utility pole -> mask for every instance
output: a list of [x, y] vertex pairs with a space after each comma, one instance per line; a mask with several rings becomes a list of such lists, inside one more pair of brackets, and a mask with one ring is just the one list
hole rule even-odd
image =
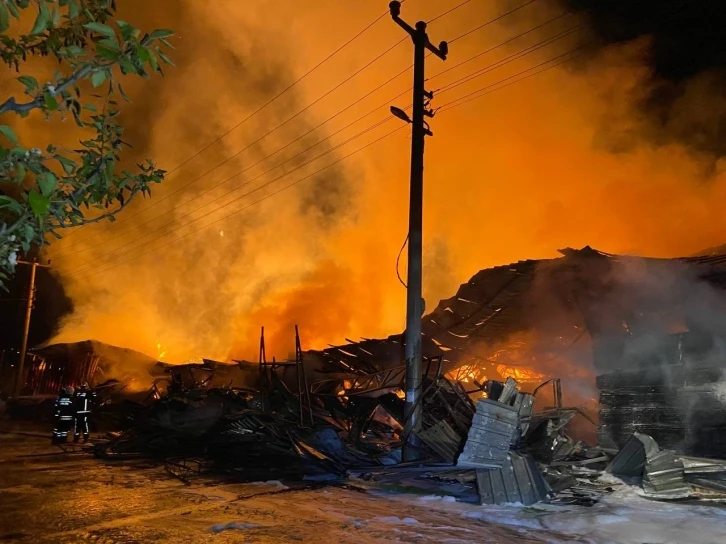
[[408, 254], [407, 309], [405, 352], [406, 375], [405, 384], [405, 420], [403, 442], [403, 460], [408, 461], [415, 460], [418, 456], [418, 440], [415, 435], [421, 424], [421, 406], [419, 397], [421, 393], [422, 370], [421, 320], [424, 309], [422, 295], [422, 231], [424, 148], [425, 136], [433, 136], [425, 119], [434, 115], [428, 106], [434, 94], [425, 90], [425, 59], [427, 50], [445, 61], [448, 53], [448, 44], [442, 41], [438, 48], [432, 45], [426, 32], [426, 23], [422, 21], [417, 22], [414, 29], [400, 18], [401, 2], [392, 0], [389, 5], [391, 16], [396, 23], [409, 33], [414, 44], [414, 66], [413, 111], [411, 120], [401, 109], [392, 106], [391, 110], [394, 115], [412, 124], [412, 140], [411, 155]]
[[27, 265], [31, 267], [28, 295], [26, 303], [26, 311], [20, 355], [16, 377], [14, 396], [18, 397], [22, 389], [23, 385], [24, 365], [27, 352], [29, 332], [32, 312], [34, 307], [35, 295], [35, 287], [36, 271], [37, 267], [42, 267], [46, 268], [50, 266], [50, 261], [45, 265], [41, 264], [36, 261], [21, 261], [17, 264]]

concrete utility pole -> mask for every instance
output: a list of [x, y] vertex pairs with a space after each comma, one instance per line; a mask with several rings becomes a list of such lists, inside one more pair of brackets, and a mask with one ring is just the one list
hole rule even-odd
[[417, 22], [414, 29], [400, 18], [401, 2], [392, 0], [389, 5], [391, 16], [396, 23], [409, 33], [414, 43], [414, 66], [413, 111], [411, 120], [401, 109], [392, 106], [391, 110], [394, 115], [412, 124], [412, 134], [408, 254], [407, 311], [405, 353], [406, 374], [404, 444], [403, 458], [407, 461], [416, 460], [418, 440], [413, 432], [420, 428], [421, 408], [419, 397], [421, 392], [422, 371], [421, 320], [424, 311], [422, 295], [422, 235], [424, 144], [425, 136], [433, 136], [424, 117], [433, 117], [433, 112], [426, 108], [434, 94], [425, 90], [425, 65], [426, 49], [445, 61], [448, 53], [447, 42], [441, 42], [438, 48], [432, 45], [426, 32], [426, 23], [422, 21]]
[[31, 266], [31, 271], [29, 284], [28, 297], [26, 303], [26, 310], [22, 341], [15, 385], [14, 396], [18, 397], [22, 389], [23, 385], [24, 365], [27, 352], [29, 332], [32, 312], [34, 307], [35, 295], [35, 287], [36, 271], [37, 267], [49, 268], [50, 262], [46, 265], [40, 264], [35, 261], [18, 261], [18, 264]]

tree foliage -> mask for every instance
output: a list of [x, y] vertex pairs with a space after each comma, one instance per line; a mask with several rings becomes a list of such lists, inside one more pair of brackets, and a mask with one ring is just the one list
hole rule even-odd
[[[127, 144], [122, 138], [124, 128], [118, 123], [119, 107], [116, 97], [129, 101], [121, 85], [122, 76], [139, 76], [146, 78], [155, 73], [163, 74], [162, 65], [172, 63], [163, 51], [173, 46], [166, 40], [174, 33], [169, 30], [156, 30], [146, 33], [115, 17], [115, 0], [0, 0], [0, 58], [10, 71], [18, 73], [18, 97], [12, 95], [0, 104], [0, 288], [13, 272], [19, 255], [26, 254], [31, 248], [48, 243], [49, 236], [59, 238], [62, 229], [105, 220], [111, 220], [139, 194], [149, 196], [151, 184], [161, 182], [166, 172], [156, 168], [150, 160], [130, 171], [122, 168], [120, 153]], [[51, 144], [44, 149], [23, 147], [6, 117], [14, 114], [26, 119], [36, 109], [48, 119], [54, 116], [73, 119], [85, 136], [75, 150]], [[48, 57], [58, 62], [58, 68], [51, 80], [43, 83], [21, 69], [31, 57]]]

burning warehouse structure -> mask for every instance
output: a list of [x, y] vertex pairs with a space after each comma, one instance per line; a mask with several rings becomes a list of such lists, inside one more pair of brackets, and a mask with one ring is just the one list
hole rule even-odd
[[[649, 259], [609, 255], [589, 248], [561, 250], [561, 258], [522, 262], [481, 271], [423, 319], [425, 369], [421, 399], [423, 420], [417, 431], [424, 462], [414, 467], [400, 463], [401, 432], [405, 425], [402, 396], [404, 377], [402, 335], [304, 352], [296, 329], [294, 361], [267, 360], [263, 328], [259, 362], [166, 364], [144, 358], [140, 365], [153, 386], [134, 402], [107, 411], [125, 430], [95, 444], [95, 453], [112, 459], [140, 453], [163, 457], [169, 472], [186, 479], [194, 470], [221, 470], [252, 478], [273, 474], [299, 478], [339, 478], [359, 474], [378, 482], [400, 482], [421, 489], [448, 489], [457, 497], [486, 503], [521, 502], [528, 504], [553, 497], [587, 503], [600, 484], [583, 480], [609, 467], [614, 474], [638, 474], [651, 493], [672, 492], [693, 496], [692, 488], [721, 493], [726, 465], [696, 457], [726, 458], [723, 436], [726, 425], [723, 386], [724, 297], [721, 287], [726, 258]], [[108, 352], [101, 366], [102, 344], [83, 343], [69, 346], [53, 346], [36, 352], [46, 363], [44, 368], [69, 367], [61, 375], [108, 373]], [[576, 420], [589, 427], [591, 443], [597, 438], [598, 447], [586, 447], [577, 437]], [[662, 476], [672, 469], [680, 474], [676, 482], [664, 482]]]
[[[683, 454], [726, 457], [726, 384], [723, 374], [726, 369], [726, 294], [726, 257], [711, 256], [676, 259], [658, 259], [609, 255], [587, 247], [580, 250], [563, 249], [561, 258], [523, 261], [480, 271], [423, 319], [423, 355], [429, 362], [440, 361], [442, 370], [451, 380], [474, 384], [514, 377], [529, 392], [548, 377], [562, 377], [566, 402], [584, 409], [594, 419], [599, 416], [596, 441], [603, 447], [615, 449], [623, 446], [634, 432], [652, 435], [660, 444]], [[403, 378], [403, 335], [395, 335], [381, 340], [367, 339], [300, 354], [308, 383], [320, 392], [331, 384], [364, 381], [382, 371], [389, 372], [379, 386], [395, 390]], [[153, 358], [91, 342], [37, 349], [29, 380], [46, 394], [60, 383], [57, 378], [92, 365], [97, 382], [112, 378], [151, 383], [150, 370], [158, 366]], [[296, 364], [278, 367], [282, 380], [294, 389], [297, 385]], [[583, 425], [589, 439], [596, 439], [593, 427]]]
[[[423, 321], [423, 354], [429, 358], [442, 357], [444, 369], [462, 380], [483, 382], [488, 377], [542, 380], [545, 376], [562, 376], [566, 392], [575, 403], [592, 406], [591, 399], [599, 395], [599, 424], [596, 435], [601, 445], [615, 449], [623, 446], [634, 431], [652, 435], [663, 445], [684, 454], [726, 456], [726, 402], [724, 374], [726, 370], [726, 256], [661, 259], [610, 255], [589, 248], [561, 250], [561, 259], [530, 260], [480, 271], [459, 289], [454, 297], [442, 301]], [[402, 363], [402, 337], [395, 335], [385, 340], [363, 340], [309, 354], [331, 372], [370, 372], [372, 368], [392, 368]]]
[[[624, 446], [634, 433], [651, 435], [661, 446], [680, 454], [726, 458], [726, 396], [724, 392], [726, 299], [723, 293], [726, 257], [712, 256], [677, 259], [657, 259], [609, 255], [587, 247], [580, 250], [561, 250], [562, 258], [530, 260], [480, 271], [423, 319], [423, 353], [427, 362], [426, 375], [444, 375], [453, 383], [471, 384], [480, 395], [489, 390], [483, 384], [515, 377], [524, 393], [534, 393], [540, 383], [554, 377], [562, 379], [563, 388], [541, 389], [538, 404], [547, 403], [559, 409], [565, 401], [598, 422], [597, 429], [583, 421], [584, 437], [613, 452]], [[256, 364], [240, 362], [240, 367], [202, 363], [187, 371], [174, 372], [150, 357], [92, 342], [51, 346], [35, 351], [27, 383], [40, 393], [53, 393], [62, 381], [86, 379], [97, 384], [107, 379], [153, 384], [157, 394], [147, 398], [160, 398], [156, 381], [174, 378], [188, 390], [196, 385], [195, 375], [201, 373], [208, 387], [265, 388], [259, 381]], [[297, 388], [301, 415], [304, 403], [311, 409], [310, 397], [401, 394], [403, 379], [403, 335], [377, 340], [367, 339], [321, 350], [302, 352], [298, 337], [295, 364], [272, 362], [277, 378], [292, 392]], [[265, 362], [263, 335], [259, 362]]]

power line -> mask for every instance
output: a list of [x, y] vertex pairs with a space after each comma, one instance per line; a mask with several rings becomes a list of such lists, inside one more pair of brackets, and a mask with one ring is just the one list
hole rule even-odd
[[[550, 66], [521, 78], [496, 88], [475, 96], [473, 96], [456, 104], [450, 105], [440, 111], [444, 112], [460, 106], [487, 95], [534, 76], [571, 61], [578, 57], [580, 55], [573, 55], [572, 57], [564, 59]], [[479, 90], [479, 92], [487, 88], [485, 87]], [[448, 104], [451, 104], [455, 101], [453, 101]], [[547, 62], [551, 62], [551, 60]]]
[[251, 203], [244, 207], [234, 211], [200, 228], [190, 232], [141, 254], [133, 257], [129, 260], [118, 263], [104, 269], [96, 271], [90, 274], [79, 277], [76, 279], [83, 279], [109, 270], [158, 250], [165, 246], [180, 240], [192, 234], [205, 229], [246, 209], [278, 194], [308, 179], [333, 166], [363, 150], [377, 143], [399, 131], [407, 127], [407, 124], [393, 130], [386, 134], [320, 169], [282, 188]]
[[435, 92], [440, 94], [467, 83], [491, 71], [504, 65], [519, 59], [570, 35], [577, 30], [577, 26], [570, 28], [540, 42], [511, 55], [494, 64], [475, 71], [457, 80], [451, 82], [436, 90]]
[[[167, 175], [170, 175], [187, 164], [200, 155], [205, 151], [218, 143], [223, 139], [274, 102], [297, 85], [315, 71], [375, 25], [379, 21], [389, 13], [388, 9], [380, 15], [360, 31], [315, 65], [287, 87], [257, 109], [213, 141], [208, 144], [168, 172]], [[74, 233], [69, 233], [69, 236]]]
[[[383, 57], [405, 40], [405, 37], [391, 46], [382, 53], [341, 82], [309, 104], [304, 108], [253, 142], [204, 173], [191, 181], [181, 186], [174, 191], [133, 214], [124, 218], [124, 220], [129, 220], [150, 209], [178, 193], [183, 189], [195, 183], [214, 171], [256, 144], [303, 113], [349, 81]], [[388, 14], [388, 10], [347, 42], [341, 46], [289, 87], [240, 123], [240, 125], [273, 102], [282, 94], [291, 88], [309, 74], [366, 31], [384, 16]], [[358, 102], [354, 102], [325, 121], [285, 146], [286, 147], [298, 141], [321, 126], [339, 115], [357, 103]], [[369, 96], [381, 88], [402, 75], [412, 68], [411, 65], [371, 91], [358, 100], [362, 100]], [[65, 250], [72, 246], [94, 237], [102, 235], [101, 233], [96, 233], [58, 249], [58, 251], [49, 253], [49, 255], [56, 254]], [[469, 2], [463, 2], [432, 19], [432, 21], [437, 20], [445, 16]], [[498, 20], [520, 8], [517, 8], [496, 18], [488, 23]], [[175, 170], [182, 166], [195, 157], [192, 157], [184, 163], [176, 167]], [[77, 254], [87, 249], [83, 249], [72, 254], [73, 255]], [[124, 234], [135, 229], [135, 227], [121, 234]], [[226, 134], [217, 139], [219, 142]], [[280, 149], [272, 154], [273, 155], [282, 150]], [[206, 191], [197, 197], [201, 196], [209, 191]], [[193, 156], [199, 155], [203, 150]], [[93, 247], [100, 245], [100, 243], [92, 246]], [[258, 161], [255, 166], [261, 162], [263, 161]], [[218, 184], [211, 189], [218, 187]], [[212, 142], [208, 147], [216, 142]], [[233, 130], [233, 127], [227, 134]]]
[[466, 0], [455, 6], [435, 17], [427, 22], [427, 24], [430, 24], [435, 21], [457, 10], [467, 4], [471, 2], [471, 0]]
[[523, 8], [533, 3], [538, 0], [530, 0], [516, 8], [504, 13], [497, 17], [480, 25], [479, 26], [464, 33], [448, 41], [449, 44], [453, 43], [497, 21], [498, 21], [507, 16], [518, 11]]
[[404, 38], [395, 43], [372, 60], [309, 104], [299, 111], [243, 148], [213, 167], [191, 181], [183, 185], [146, 208], [126, 218], [128, 220], [136, 216], [143, 211], [151, 208], [166, 200], [183, 189], [197, 182], [216, 170], [255, 145], [259, 143], [268, 136], [298, 117], [366, 69], [376, 62], [404, 41]]
[[[473, 96], [482, 91], [490, 88], [517, 77], [530, 71], [567, 56], [576, 51], [580, 50], [585, 46], [579, 46], [552, 58], [504, 79], [471, 92], [442, 105], [439, 108], [441, 112], [449, 110], [453, 108], [455, 103]], [[556, 64], [558, 65], [573, 59], [571, 58]], [[496, 90], [510, 86], [508, 84], [497, 88]], [[461, 104], [471, 101], [467, 100]]]
[[[91, 268], [78, 272], [72, 276], [81, 279], [100, 273], [148, 254], [176, 241], [180, 240], [194, 233], [204, 229], [248, 208], [253, 205], [279, 193], [317, 174], [318, 173], [389, 136], [406, 126], [405, 125], [387, 134], [332, 163], [307, 176], [296, 181], [261, 199], [228, 214], [210, 223], [152, 249], [99, 271], [83, 275], [85, 271], [88, 272]], [[463, 104], [490, 93], [500, 90], [518, 82], [548, 70], [566, 62], [570, 61], [573, 57], [565, 59], [556, 64], [533, 73], [529, 75], [493, 89], [483, 94], [477, 94], [484, 90], [499, 85], [504, 82], [556, 60], [569, 55], [581, 48], [579, 47], [518, 73], [493, 84], [453, 100], [441, 106], [442, 113]], [[170, 235], [181, 227], [191, 225], [191, 222], [183, 225], [174, 230], [160, 236], [159, 238]], [[133, 248], [123, 254], [113, 257], [106, 262], [125, 255], [138, 248]], [[281, 176], [254, 190], [259, 190], [259, 189], [270, 184], [284, 176]], [[208, 213], [194, 221], [200, 219], [222, 208], [218, 208], [212, 212]], [[247, 195], [243, 195], [236, 199], [237, 200]], [[231, 201], [224, 206], [231, 204]]]
[[433, 79], [458, 68], [488, 53], [513, 41], [547, 25], [562, 17], [568, 13], [563, 11], [563, 13], [552, 18], [544, 22], [501, 43], [495, 46], [476, 54], [469, 58], [439, 72], [427, 79]]
[[[156, 239], [166, 236], [174, 232], [226, 207], [235, 202], [244, 198], [310, 164], [371, 131], [392, 119], [394, 116], [388, 115], [387, 117], [337, 145], [289, 171], [284, 173], [244, 194], [241, 195], [210, 211], [203, 214], [199, 217], [195, 218], [188, 222], [179, 225], [165, 233], [160, 233], [152, 231], [147, 233], [143, 236], [119, 247], [102, 256], [102, 258], [107, 257], [111, 260], [127, 254], [139, 248], [133, 247], [122, 253], [115, 255], [113, 254], [119, 249], [134, 244], [150, 235], [156, 235]], [[172, 225], [177, 221], [186, 217], [203, 208], [211, 204], [230, 193], [227, 193], [218, 197], [214, 200], [162, 226], [161, 228]], [[80, 274], [98, 265], [98, 262], [92, 262], [89, 267], [78, 270], [74, 273]], [[269, 172], [266, 172], [247, 182], [250, 183]]]
[[[502, 89], [568, 62], [574, 59], [577, 55], [567, 58], [563, 58], [585, 47], [584, 44], [565, 53], [487, 86], [481, 88], [473, 92], [450, 101], [439, 108], [443, 112], [465, 104], [483, 96]], [[404, 126], [389, 133], [313, 173], [267, 196], [196, 230], [191, 231], [183, 236], [134, 257], [123, 262], [117, 263], [105, 269], [81, 277], [80, 279], [100, 273], [155, 251], [167, 245], [208, 227], [255, 204], [273, 196], [302, 181], [309, 178], [354, 154], [406, 127]], [[562, 59], [557, 63], [510, 82], [504, 85], [500, 84], [550, 63], [558, 59]], [[497, 87], [485, 92], [481, 92], [492, 87]]]
[[[104, 239], [98, 243], [62, 256], [70, 257], [115, 240], [137, 229], [171, 213], [176, 209], [189, 203], [203, 196], [240, 175], [264, 162], [301, 140], [365, 99], [408, 71], [409, 67], [392, 77], [352, 103], [293, 140], [228, 178], [220, 182], [199, 194], [182, 203], [178, 204], [170, 210], [120, 233], [109, 239]], [[379, 109], [409, 91], [405, 91], [392, 99], [387, 101], [323, 139], [282, 163], [278, 164], [275, 168], [280, 166], [321, 144], [327, 140], [372, 114]], [[78, 244], [85, 240], [102, 235], [99, 233], [73, 243], [65, 248]]]
[[[410, 89], [388, 100], [354, 121], [348, 124], [324, 139], [303, 150], [294, 156], [278, 164], [249, 181], [238, 187], [226, 192], [213, 200], [213, 201], [202, 205], [187, 213], [181, 217], [175, 219], [171, 222], [161, 226], [161, 228], [165, 227], [190, 215], [196, 211], [209, 205], [225, 196], [243, 188], [253, 181], [259, 178], [277, 168], [289, 162], [317, 146], [373, 113], [379, 109], [385, 106], [410, 90]], [[229, 178], [222, 181], [211, 188], [185, 202], [180, 205], [184, 205], [198, 198], [200, 198], [215, 188], [224, 184], [264, 161], [293, 143], [293, 141], [252, 165], [235, 174]], [[127, 233], [137, 229], [175, 211], [170, 209], [170, 211], [147, 221], [128, 230], [109, 240], [103, 240], [97, 244], [92, 245], [68, 255], [68, 257], [109, 242], [121, 237]], [[521, 54], [532, 49], [533, 46], [499, 61], [474, 73], [479, 73], [485, 71], [489, 71], [502, 66], [522, 56]], [[139, 238], [130, 241], [116, 248], [111, 252], [105, 255], [109, 255], [114, 251], [126, 247], [136, 242], [149, 236], [149, 232]], [[408, 70], [407, 69], [394, 76], [364, 96], [368, 96]], [[297, 138], [295, 142], [333, 118], [339, 115], [343, 109], [304, 135]], [[490, 51], [507, 43], [518, 37], [523, 35], [531, 31], [527, 31], [498, 45], [486, 51]], [[550, 38], [541, 43], [550, 43], [553, 38]], [[534, 28], [538, 28], [548, 23], [544, 23]], [[354, 103], [344, 109], [349, 109]]]

